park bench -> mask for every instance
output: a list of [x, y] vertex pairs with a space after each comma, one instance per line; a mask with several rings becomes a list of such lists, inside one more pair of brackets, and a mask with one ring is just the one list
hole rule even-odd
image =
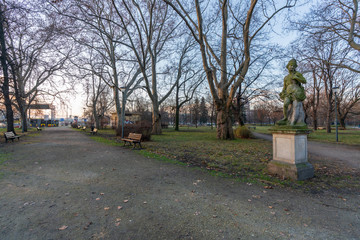
[[133, 143], [133, 148], [137, 147], [136, 146], [137, 143], [141, 149], [142, 148], [141, 143], [142, 134], [133, 133], [129, 133], [128, 137], [126, 138], [121, 138], [122, 141], [124, 141], [124, 147], [128, 142], [131, 146]]
[[98, 131], [97, 127], [96, 129], [95, 127], [91, 132], [90, 130], [90, 135], [96, 135]]
[[38, 127], [36, 127], [37, 129], [37, 131], [42, 131], [42, 129]]
[[14, 139], [16, 139], [20, 140], [20, 136], [16, 135], [12, 132], [5, 132], [4, 135], [6, 143], [9, 139], [10, 140], [14, 141]]
[[84, 132], [86, 130], [86, 126], [85, 125], [82, 129]]
[[251, 130], [251, 129], [255, 130], [256, 128], [256, 126], [248, 126], [248, 129]]

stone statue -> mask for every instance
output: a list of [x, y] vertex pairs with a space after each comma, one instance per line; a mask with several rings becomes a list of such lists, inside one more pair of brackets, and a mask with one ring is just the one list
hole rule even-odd
[[306, 126], [304, 121], [305, 115], [303, 107], [302, 102], [306, 97], [304, 89], [301, 84], [305, 84], [306, 80], [301, 73], [296, 71], [297, 63], [295, 59], [291, 59], [287, 65], [287, 70], [288, 68], [289, 73], [284, 79], [284, 84], [282, 92], [280, 93], [280, 97], [284, 102], [283, 110], [284, 118], [277, 122], [277, 125]]

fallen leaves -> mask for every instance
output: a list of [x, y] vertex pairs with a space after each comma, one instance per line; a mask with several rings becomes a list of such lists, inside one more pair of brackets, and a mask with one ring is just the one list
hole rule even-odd
[[89, 226], [92, 225], [92, 222], [88, 222], [84, 228], [84, 230], [88, 230]]
[[104, 210], [107, 211], [111, 208], [109, 207], [104, 207]]
[[126, 203], [130, 200], [125, 200], [122, 202]]
[[119, 226], [121, 221], [121, 219], [120, 218], [116, 218], [115, 225], [115, 226]]
[[124, 207], [121, 206], [118, 206], [117, 209], [120, 210]]
[[69, 227], [65, 225], [64, 225], [62, 226], [57, 230], [63, 231], [61, 230], [65, 230]]

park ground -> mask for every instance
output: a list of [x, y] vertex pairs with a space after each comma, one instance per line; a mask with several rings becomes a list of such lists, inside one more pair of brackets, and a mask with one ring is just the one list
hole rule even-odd
[[[186, 145], [186, 136], [177, 140], [179, 152], [172, 152], [172, 134], [165, 133], [162, 140], [156, 136], [151, 142], [144, 143], [145, 150], [135, 151], [112, 142], [107, 138], [92, 137], [87, 133], [66, 128], [48, 128], [41, 132], [25, 136], [18, 142], [0, 145], [0, 239], [360, 239], [360, 193], [358, 183], [359, 170], [336, 162], [334, 168], [331, 163], [320, 157], [315, 158], [313, 163], [316, 167], [316, 179], [298, 183], [269, 176], [264, 173], [262, 167], [271, 156], [271, 143], [264, 140], [238, 140], [226, 143], [233, 151], [224, 150], [222, 143], [208, 139], [207, 132], [201, 137], [203, 142], [197, 140], [196, 146]], [[202, 159], [200, 153], [194, 157], [193, 153], [197, 148], [201, 154], [203, 144], [212, 144], [219, 147], [209, 154], [217, 157]], [[240, 171], [246, 166], [249, 173]], [[239, 162], [233, 159], [248, 159]], [[342, 178], [338, 170], [346, 176]], [[255, 160], [259, 161], [255, 164], [251, 163]]]

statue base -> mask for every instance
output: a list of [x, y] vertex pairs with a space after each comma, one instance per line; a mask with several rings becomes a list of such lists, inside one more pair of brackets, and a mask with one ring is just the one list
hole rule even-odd
[[304, 180], [313, 177], [314, 173], [314, 168], [308, 161], [307, 136], [311, 131], [305, 126], [298, 127], [294, 126], [279, 126], [271, 129], [270, 130], [273, 136], [273, 160], [268, 164], [267, 168], [269, 173], [277, 175], [284, 178], [289, 178], [295, 180]]

